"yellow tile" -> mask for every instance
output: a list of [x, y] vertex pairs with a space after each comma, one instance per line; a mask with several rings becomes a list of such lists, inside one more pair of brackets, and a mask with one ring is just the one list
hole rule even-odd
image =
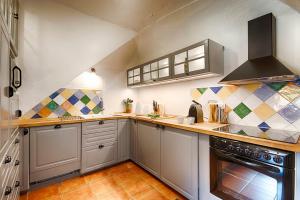
[[49, 97], [47, 97], [41, 101], [41, 104], [46, 105], [51, 101], [51, 98]]
[[265, 120], [269, 118], [276, 113], [275, 112], [270, 106], [269, 106], [265, 103], [263, 103], [255, 109], [254, 110], [253, 112], [261, 119], [265, 121]]
[[284, 87], [279, 91], [280, 95], [287, 99], [287, 100], [291, 102], [296, 99], [296, 98], [300, 96], [300, 87], [294, 84], [290, 84], [292, 83], [289, 84]]
[[59, 95], [63, 96], [66, 100], [67, 99], [73, 95], [73, 92], [71, 90], [67, 89], [66, 89]]
[[201, 94], [197, 89], [193, 89], [192, 92], [192, 99], [196, 101], [200, 99], [198, 98], [202, 95]]
[[45, 107], [41, 109], [38, 114], [42, 117], [45, 118], [49, 116], [52, 112], [51, 110], [46, 107]]
[[29, 111], [20, 118], [23, 119], [31, 119], [32, 117], [33, 116], [37, 113], [33, 110], [31, 110]]
[[67, 111], [69, 113], [73, 116], [77, 116], [82, 114], [75, 106], [71, 106]]
[[247, 89], [248, 91], [253, 92], [255, 91], [263, 85], [260, 83], [253, 83], [255, 84], [250, 84], [242, 86], [243, 87]]
[[91, 110], [97, 105], [92, 101], [90, 101], [86, 106]]
[[227, 87], [223, 87], [217, 94], [222, 100], [224, 100], [228, 98], [232, 93], [231, 92]]

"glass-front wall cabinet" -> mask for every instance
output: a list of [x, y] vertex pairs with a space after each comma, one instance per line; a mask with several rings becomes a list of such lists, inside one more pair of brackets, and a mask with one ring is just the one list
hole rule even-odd
[[146, 64], [142, 66], [142, 81], [143, 83], [147, 83], [159, 80], [162, 80], [170, 77], [171, 73], [170, 72], [170, 60], [167, 56], [167, 58], [160, 59]]
[[193, 76], [206, 77], [220, 75], [224, 74], [224, 47], [221, 45], [211, 40], [208, 39], [203, 41], [182, 49], [174, 52], [170, 54], [151, 61], [144, 64], [139, 68], [133, 68], [128, 70], [128, 86], [139, 84], [145, 85], [152, 82], [157, 81], [161, 81], [174, 79], [179, 80], [188, 77], [195, 77]]
[[173, 73], [174, 77], [179, 77], [191, 75], [201, 73], [205, 71], [206, 69], [206, 65], [205, 60], [206, 62], [205, 53], [205, 44], [200, 44], [189, 48], [187, 48], [174, 54], [173, 58], [174, 60]]

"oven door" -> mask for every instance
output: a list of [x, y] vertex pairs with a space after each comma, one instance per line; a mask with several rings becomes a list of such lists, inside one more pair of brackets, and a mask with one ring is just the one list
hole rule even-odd
[[210, 147], [210, 189], [211, 193], [222, 199], [235, 200], [294, 200], [294, 170], [290, 169], [286, 169], [278, 166], [271, 165], [254, 160], [216, 149]]

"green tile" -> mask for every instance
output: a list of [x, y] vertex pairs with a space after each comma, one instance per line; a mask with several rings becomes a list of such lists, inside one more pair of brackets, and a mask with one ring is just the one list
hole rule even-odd
[[59, 106], [58, 105], [55, 101], [51, 100], [53, 101], [50, 101], [47, 105], [48, 108], [52, 111], [57, 110], [55, 109]]
[[247, 133], [242, 130], [241, 130], [237, 132], [239, 133], [237, 134], [243, 135], [247, 135]]
[[90, 102], [90, 98], [86, 95], [85, 95], [81, 98], [81, 102], [85, 104], [85, 105], [89, 103]]
[[268, 83], [267, 85], [275, 91], [278, 91], [282, 89], [287, 83], [285, 82], [276, 82], [272, 83]]
[[250, 112], [251, 114], [251, 111], [245, 104], [241, 103], [235, 108], [234, 107], [234, 112], [242, 119], [248, 115]]
[[206, 88], [197, 88], [198, 91], [202, 94], [208, 89]]
[[72, 115], [68, 112], [65, 112], [63, 116], [70, 116]]
[[95, 106], [92, 110], [92, 111], [94, 114], [98, 114], [102, 111], [100, 107], [99, 106]]

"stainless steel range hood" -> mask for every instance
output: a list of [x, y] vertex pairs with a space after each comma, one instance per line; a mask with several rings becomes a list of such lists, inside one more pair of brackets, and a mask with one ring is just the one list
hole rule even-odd
[[298, 77], [285, 66], [275, 58], [276, 50], [276, 20], [272, 13], [265, 15], [260, 17], [249, 21], [248, 24], [248, 60], [224, 78], [218, 83], [225, 84], [231, 84], [236, 85], [253, 83], [260, 82], [271, 82], [292, 81], [297, 79]]

